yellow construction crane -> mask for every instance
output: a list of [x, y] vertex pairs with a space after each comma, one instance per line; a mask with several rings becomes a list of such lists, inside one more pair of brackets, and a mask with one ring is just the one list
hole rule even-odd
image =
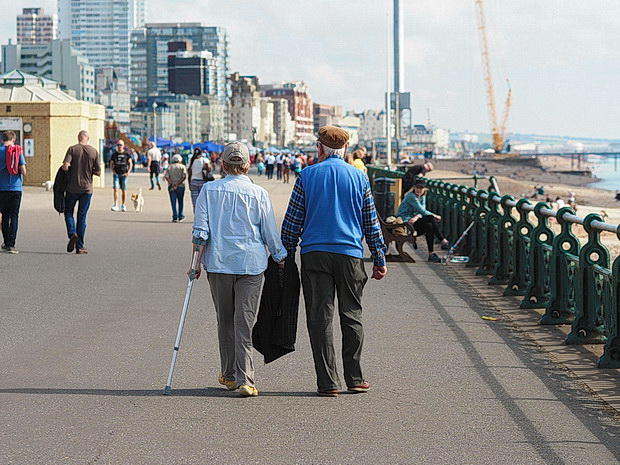
[[508, 79], [508, 95], [505, 103], [504, 114], [501, 125], [498, 122], [493, 80], [490, 61], [490, 56], [484, 8], [484, 0], [475, 0], [477, 18], [480, 37], [483, 68], [485, 85], [486, 85], [487, 103], [491, 127], [492, 145], [496, 153], [501, 153], [504, 148], [506, 131], [506, 127], [512, 101], [512, 91]]

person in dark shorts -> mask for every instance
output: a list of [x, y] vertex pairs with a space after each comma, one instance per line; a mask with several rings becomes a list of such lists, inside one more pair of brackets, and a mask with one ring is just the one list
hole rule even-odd
[[[101, 176], [101, 168], [99, 162], [99, 155], [96, 149], [89, 144], [89, 133], [83, 130], [78, 133], [78, 144], [69, 147], [63, 161], [62, 169], [69, 172], [69, 179], [66, 191], [64, 216], [69, 240], [67, 247], [67, 252], [72, 252], [75, 248], [76, 254], [87, 254], [88, 250], [84, 246], [84, 242], [86, 227], [86, 219], [93, 193], [92, 176]], [[77, 226], [74, 217], [74, 210], [78, 203], [77, 218]]]
[[[119, 139], [116, 145], [116, 150], [112, 155], [110, 161], [110, 169], [113, 174], [114, 204], [111, 210], [116, 212], [120, 211], [125, 212], [126, 208], [125, 201], [126, 203], [127, 178], [132, 171], [133, 161], [131, 157], [126, 151], [124, 142]], [[122, 190], [122, 203], [119, 210], [118, 202], [119, 198], [119, 190]]]

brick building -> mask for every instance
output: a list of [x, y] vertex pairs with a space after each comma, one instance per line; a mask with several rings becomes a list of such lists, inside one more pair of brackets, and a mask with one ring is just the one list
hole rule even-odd
[[278, 83], [269, 85], [262, 86], [262, 92], [265, 97], [276, 99], [286, 99], [288, 103], [288, 107], [291, 117], [295, 124], [295, 129], [294, 140], [297, 145], [311, 145], [315, 139], [314, 133], [313, 106], [311, 97], [308, 88], [303, 81], [283, 81]]

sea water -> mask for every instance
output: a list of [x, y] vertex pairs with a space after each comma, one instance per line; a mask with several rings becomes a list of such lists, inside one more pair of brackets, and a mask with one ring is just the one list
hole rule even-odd
[[604, 157], [600, 157], [599, 161], [595, 164], [593, 173], [600, 181], [587, 185], [590, 187], [601, 189], [606, 189], [614, 191], [620, 191], [620, 154], [616, 155]]

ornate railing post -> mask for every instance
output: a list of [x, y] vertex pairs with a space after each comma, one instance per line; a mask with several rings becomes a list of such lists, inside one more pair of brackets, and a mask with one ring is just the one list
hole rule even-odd
[[571, 331], [565, 340], [565, 344], [598, 344], [606, 342], [607, 338], [604, 333], [604, 320], [605, 308], [611, 309], [611, 282], [610, 259], [609, 250], [600, 242], [600, 231], [592, 228], [591, 223], [595, 221], [603, 221], [600, 215], [592, 213], [586, 216], [583, 223], [584, 228], [588, 234], [588, 241], [582, 248], [579, 255], [579, 267], [576, 291], [577, 295], [575, 313]]
[[529, 273], [528, 268], [530, 260], [529, 256], [530, 254], [531, 243], [530, 234], [534, 228], [532, 224], [529, 220], [529, 211], [524, 209], [524, 205], [531, 205], [528, 199], [523, 198], [518, 201], [516, 207], [519, 214], [519, 219], [515, 225], [513, 231], [512, 264], [514, 271], [503, 294], [506, 296], [512, 295], [521, 296], [525, 295], [529, 280]]
[[462, 217], [459, 207], [459, 202], [457, 197], [456, 186], [448, 183], [446, 187], [448, 196], [446, 218], [441, 220], [445, 222], [443, 227], [445, 236], [447, 237], [449, 241], [454, 242], [458, 236], [459, 232], [459, 223]]
[[550, 229], [548, 222], [548, 218], [541, 213], [542, 208], [550, 209], [549, 205], [543, 202], [539, 202], [534, 207], [534, 212], [538, 220], [538, 224], [534, 229], [532, 233], [529, 266], [529, 275], [528, 286], [524, 298], [520, 304], [520, 308], [541, 308], [546, 307], [549, 298], [550, 266], [550, 260], [554, 236], [554, 232]]
[[500, 197], [496, 192], [489, 192], [487, 203], [487, 215], [485, 241], [485, 254], [481, 265], [476, 272], [477, 275], [492, 275], [495, 267], [495, 263], [499, 238], [499, 227], [501, 218], [498, 201]]
[[479, 267], [482, 263], [484, 259], [486, 251], [486, 242], [487, 216], [489, 212], [485, 202], [482, 198], [482, 195], [487, 193], [483, 190], [476, 190], [472, 188], [469, 191], [474, 198], [476, 207], [474, 213], [475, 222], [472, 233], [472, 252], [467, 267]]
[[[605, 324], [608, 340], [605, 346], [603, 354], [599, 359], [597, 365], [600, 368], [611, 368], [615, 369], [620, 368], [620, 256], [614, 260], [612, 271], [612, 305], [608, 312], [606, 312], [605, 319]], [[620, 226], [617, 227], [616, 235], [620, 241]]]
[[572, 223], [567, 221], [563, 218], [564, 214], [574, 215], [574, 211], [569, 207], [564, 207], [558, 210], [556, 218], [561, 227], [561, 233], [553, 240], [550, 274], [550, 296], [545, 313], [540, 320], [541, 324], [568, 324], [572, 322], [575, 311], [576, 299], [575, 291], [577, 286], [576, 279], [579, 268], [579, 257], [580, 243], [577, 237], [572, 232]]
[[497, 241], [495, 249], [495, 265], [492, 278], [489, 280], [489, 284], [495, 285], [498, 284], [506, 284], [509, 280], [513, 272], [511, 265], [512, 259], [513, 236], [514, 236], [513, 230], [516, 223], [515, 218], [511, 215], [512, 207], [507, 205], [507, 201], [515, 201], [512, 196], [506, 195], [501, 198], [500, 203], [502, 207], [503, 213], [499, 220]]

